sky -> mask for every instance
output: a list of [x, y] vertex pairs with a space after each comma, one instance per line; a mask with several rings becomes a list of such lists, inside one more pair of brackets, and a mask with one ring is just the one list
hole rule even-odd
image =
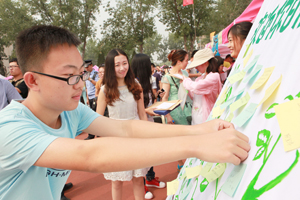
[[[116, 0], [103, 0], [102, 5], [100, 7], [100, 13], [98, 13], [96, 17], [97, 21], [95, 23], [95, 27], [97, 28], [97, 32], [96, 37], [100, 39], [102, 37], [101, 34], [101, 28], [100, 30], [99, 25], [102, 25], [105, 20], [109, 18], [109, 14], [107, 13], [103, 7], [109, 2], [110, 2], [110, 6], [115, 6], [116, 4]], [[159, 34], [163, 35], [163, 37], [167, 37], [168, 36], [168, 32], [166, 30], [165, 32], [166, 26], [160, 22], [159, 21], [157, 17], [155, 19], [156, 23], [155, 23], [157, 30]], [[157, 13], [153, 13], [156, 15], [157, 15]], [[156, 12], [158, 12], [157, 9]]]

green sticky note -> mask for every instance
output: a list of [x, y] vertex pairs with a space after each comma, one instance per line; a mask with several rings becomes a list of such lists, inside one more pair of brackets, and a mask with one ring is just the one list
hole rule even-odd
[[227, 79], [231, 77], [231, 76], [235, 76], [234, 75], [240, 72], [240, 69], [236, 68], [237, 69], [232, 69], [230, 73], [227, 78]]
[[257, 66], [253, 72], [245, 78], [244, 78], [242, 82], [245, 83], [251, 81], [253, 81], [251, 80], [257, 76], [254, 75], [257, 75], [261, 70], [263, 66], [261, 65], [257, 65]]
[[258, 56], [255, 56], [253, 60], [244, 68], [244, 71], [247, 72], [255, 66], [258, 60], [260, 55], [256, 55]]
[[185, 189], [184, 187], [184, 191], [179, 195], [181, 196], [179, 196], [181, 200], [185, 200], [189, 194], [190, 194], [193, 187], [193, 185], [191, 182]]
[[247, 166], [246, 164], [241, 164], [239, 165], [234, 167], [233, 171], [231, 173], [221, 188], [221, 190], [227, 194], [231, 197], [234, 197], [234, 195], [237, 189], [244, 174]]
[[252, 103], [246, 107], [238, 116], [231, 121], [234, 124], [239, 127], [241, 127], [252, 117], [255, 112], [258, 105], [259, 104]]
[[220, 105], [221, 110], [222, 109], [225, 109], [235, 101], [236, 96], [233, 97], [229, 99], [224, 103]]
[[230, 83], [232, 84], [239, 81], [243, 79], [246, 73], [246, 72], [242, 70], [243, 71], [241, 71], [237, 73], [236, 73], [228, 78], [227, 78]]
[[181, 169], [181, 174], [180, 174], [178, 179], [181, 180], [185, 178], [187, 177], [185, 176], [187, 176], [185, 171], [183, 174]]
[[224, 172], [226, 168], [226, 163], [222, 163], [218, 164], [211, 170], [207, 173], [205, 178], [206, 178], [209, 183], [215, 180], [221, 176]]
[[241, 99], [240, 98], [244, 92], [246, 90], [244, 88], [242, 89], [237, 93], [236, 98], [235, 100]]
[[230, 105], [230, 111], [233, 112], [239, 108], [243, 106], [248, 103], [248, 101], [250, 100], [250, 96], [247, 91], [246, 95], [241, 98], [233, 103], [233, 104]]
[[231, 111], [225, 120], [226, 121], [231, 122], [232, 118], [233, 120], [234, 115]]
[[206, 163], [206, 164], [202, 169], [200, 173], [201, 176], [205, 177], [206, 175], [211, 169], [213, 165], [213, 163]]

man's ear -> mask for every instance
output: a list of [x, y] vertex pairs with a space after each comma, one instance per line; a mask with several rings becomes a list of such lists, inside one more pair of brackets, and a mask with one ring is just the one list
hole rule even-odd
[[37, 78], [38, 78], [37, 74], [35, 74], [32, 72], [26, 72], [23, 77], [26, 84], [28, 88], [31, 88], [29, 89], [35, 91], [39, 90], [39, 88]]

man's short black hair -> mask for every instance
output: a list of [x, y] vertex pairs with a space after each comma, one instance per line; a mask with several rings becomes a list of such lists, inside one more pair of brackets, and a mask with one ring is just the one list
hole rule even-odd
[[230, 54], [227, 54], [225, 58], [226, 60], [229, 56], [230, 57], [232, 58]]
[[19, 33], [19, 34], [16, 40], [16, 52], [20, 67], [23, 74], [28, 71], [34, 70], [38, 71], [42, 71], [42, 64], [47, 58], [51, 48], [66, 44], [70, 46], [74, 45], [76, 47], [81, 43], [77, 36], [72, 33], [67, 29], [50, 25], [37, 25], [39, 26], [34, 26]]
[[16, 62], [18, 65], [18, 61], [17, 58], [14, 57], [10, 59], [9, 62], [9, 63], [14, 62]]

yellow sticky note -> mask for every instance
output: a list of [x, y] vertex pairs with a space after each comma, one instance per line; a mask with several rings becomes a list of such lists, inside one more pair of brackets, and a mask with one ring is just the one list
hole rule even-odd
[[256, 89], [263, 85], [269, 78], [273, 71], [275, 67], [268, 67], [270, 68], [265, 68], [263, 73], [259, 79], [252, 85], [250, 89]]
[[175, 194], [179, 186], [179, 181], [176, 179], [170, 182], [167, 182], [167, 194], [168, 196], [171, 195]]
[[244, 105], [247, 104], [250, 99], [250, 96], [247, 91], [246, 95], [241, 98], [232, 104], [230, 106], [230, 111], [233, 112]]
[[278, 121], [281, 133], [285, 151], [289, 151], [300, 148], [300, 136], [299, 132], [300, 128], [300, 98], [294, 100], [280, 104], [274, 107], [276, 115], [276, 117]]
[[231, 111], [230, 113], [225, 120], [226, 121], [231, 122], [232, 118], [233, 120], [234, 115]]
[[218, 107], [214, 107], [212, 111], [212, 118], [215, 118], [221, 116], [225, 110], [225, 108], [223, 109], [220, 108], [220, 106], [216, 106]]
[[192, 178], [197, 177], [199, 176], [202, 169], [202, 165], [198, 165], [198, 166], [187, 168], [185, 169], [186, 173], [186, 175], [187, 179], [191, 179]]
[[204, 177], [206, 176], [206, 175], [211, 169], [213, 165], [213, 163], [206, 163], [206, 164], [202, 169], [200, 172], [200, 175]]
[[244, 66], [243, 66], [244, 68], [247, 64], [249, 60], [253, 53], [253, 49], [252, 48], [250, 52], [244, 60], [243, 62]]
[[224, 101], [226, 98], [226, 93], [228, 89], [228, 87], [226, 86], [222, 93], [223, 94], [221, 94], [219, 99], [216, 103], [217, 106], [224, 102]]
[[224, 172], [226, 168], [226, 163], [221, 163], [217, 165], [208, 173], [207, 173], [205, 178], [206, 178], [209, 183], [215, 180], [221, 176]]
[[243, 79], [246, 73], [245, 71], [241, 71], [227, 78], [230, 83], [232, 84]]
[[258, 105], [258, 106], [260, 105], [270, 97], [278, 86], [281, 84], [282, 78], [282, 74], [278, 80], [277, 80], [267, 89], [263, 98]]

